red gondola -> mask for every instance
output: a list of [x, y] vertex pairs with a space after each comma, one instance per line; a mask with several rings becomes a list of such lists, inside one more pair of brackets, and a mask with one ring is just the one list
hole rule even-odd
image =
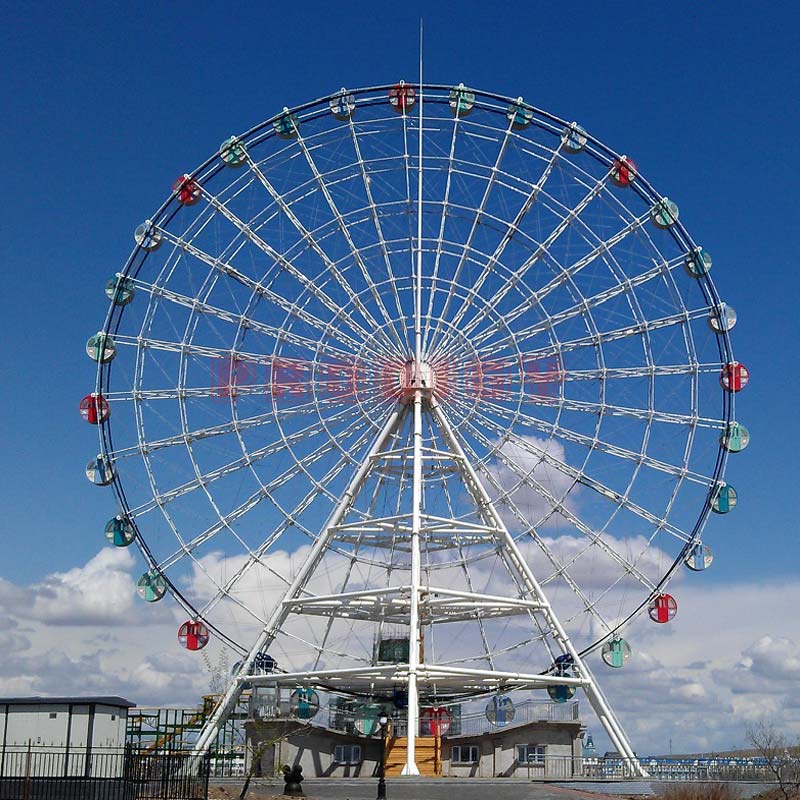
[[421, 715], [421, 724], [422, 730], [428, 731], [427, 735], [434, 736], [446, 735], [449, 730], [451, 722], [451, 718], [450, 714], [445, 708], [436, 706], [431, 708], [424, 709]]
[[202, 193], [200, 185], [188, 175], [184, 174], [175, 181], [172, 188], [177, 195], [177, 198], [182, 205], [194, 205], [200, 198]]
[[110, 407], [108, 403], [102, 395], [93, 393], [84, 397], [80, 402], [79, 407], [79, 411], [82, 418], [90, 424], [97, 425], [107, 420], [110, 415]]
[[178, 641], [184, 648], [194, 651], [204, 648], [208, 643], [210, 636], [208, 629], [202, 622], [190, 620], [182, 624], [178, 631]]
[[637, 168], [635, 162], [626, 156], [623, 156], [619, 159], [615, 160], [611, 170], [610, 177], [612, 183], [616, 186], [624, 188], [629, 186], [633, 181], [637, 174]]
[[652, 621], [662, 624], [668, 622], [674, 618], [677, 612], [677, 602], [670, 594], [661, 594], [652, 598], [648, 606], [648, 613]]
[[400, 83], [389, 90], [389, 98], [392, 108], [399, 113], [405, 113], [414, 106], [416, 99], [416, 93], [413, 87], [402, 81]]
[[738, 362], [730, 362], [723, 367], [720, 376], [720, 382], [723, 388], [732, 393], [738, 392], [745, 388], [749, 381], [749, 370], [743, 365]]

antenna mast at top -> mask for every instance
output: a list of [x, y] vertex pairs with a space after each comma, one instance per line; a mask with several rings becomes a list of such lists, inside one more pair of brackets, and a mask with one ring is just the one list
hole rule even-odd
[[423, 41], [423, 21], [421, 17], [419, 32], [419, 58], [418, 117], [418, 155], [417, 226], [416, 259], [415, 292], [415, 318], [414, 322], [415, 338], [415, 377], [418, 385], [421, 378], [421, 354], [422, 346], [421, 323], [422, 288], [422, 222], [423, 200]]

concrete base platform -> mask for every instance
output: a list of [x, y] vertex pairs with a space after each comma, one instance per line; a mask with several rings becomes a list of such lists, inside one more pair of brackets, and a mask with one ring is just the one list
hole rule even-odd
[[[475, 779], [402, 777], [387, 779], [387, 800], [485, 800], [591, 800], [619, 800], [619, 795], [614, 796], [597, 791], [587, 791], [580, 783], [571, 788], [544, 783], [534, 783], [520, 779]], [[377, 780], [363, 778], [355, 780], [332, 778], [328, 779], [305, 779], [302, 785], [308, 800], [375, 800], [377, 789]], [[282, 780], [258, 780], [251, 783], [248, 800], [262, 800], [266, 797], [280, 797], [284, 785]], [[240, 783], [216, 782], [211, 778], [209, 796], [223, 798], [237, 798], [241, 787]]]
[[[653, 781], [637, 781], [599, 782], [579, 781], [567, 783], [533, 783], [525, 779], [479, 779], [402, 777], [387, 779], [387, 800], [619, 800], [624, 797], [652, 797], [661, 793], [669, 784]], [[307, 800], [375, 800], [377, 789], [377, 779], [311, 778], [302, 781]], [[264, 800], [268, 798], [280, 798], [284, 785], [283, 781], [258, 779], [251, 783], [248, 800]], [[235, 800], [240, 795], [241, 781], [222, 781], [211, 778], [209, 785], [209, 797], [221, 800]], [[736, 782], [731, 784], [740, 798], [750, 798], [770, 788], [768, 784]]]

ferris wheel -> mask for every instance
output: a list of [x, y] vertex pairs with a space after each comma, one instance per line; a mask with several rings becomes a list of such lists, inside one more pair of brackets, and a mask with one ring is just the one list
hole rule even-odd
[[583, 128], [513, 99], [464, 87], [398, 83], [335, 94], [280, 113], [241, 135], [230, 136], [202, 166], [178, 176], [164, 204], [135, 230], [135, 247], [125, 267], [108, 281], [109, 313], [85, 349], [97, 366], [96, 385], [79, 406], [84, 419], [99, 429], [100, 452], [86, 467], [91, 482], [112, 487], [119, 507], [104, 531], [113, 546], [138, 545], [146, 565], [136, 589], [150, 603], [171, 594], [187, 612], [178, 643], [194, 651], [215, 638], [243, 653], [241, 668], [209, 726], [218, 725], [265, 658], [272, 666], [260, 680], [374, 696], [404, 687], [410, 720], [440, 697], [494, 694], [493, 719], [514, 717], [500, 691], [544, 688], [559, 702], [583, 688], [621, 754], [636, 760], [586, 661], [596, 649], [610, 668], [622, 668], [636, 648], [622, 633], [640, 612], [663, 624], [678, 612], [667, 584], [680, 568], [703, 571], [713, 560], [703, 535], [710, 515], [731, 512], [738, 494], [724, 479], [727, 457], [746, 448], [750, 435], [735, 417], [734, 400], [750, 375], [734, 358], [729, 335], [737, 315], [716, 293], [709, 252], [695, 243], [679, 219], [679, 205], [650, 186], [631, 157], [607, 148]]

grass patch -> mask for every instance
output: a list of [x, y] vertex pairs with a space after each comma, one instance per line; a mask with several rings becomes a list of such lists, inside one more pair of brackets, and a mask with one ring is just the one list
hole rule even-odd
[[740, 794], [728, 783], [705, 783], [703, 784], [681, 784], [667, 787], [659, 797], [665, 800], [738, 800]]

